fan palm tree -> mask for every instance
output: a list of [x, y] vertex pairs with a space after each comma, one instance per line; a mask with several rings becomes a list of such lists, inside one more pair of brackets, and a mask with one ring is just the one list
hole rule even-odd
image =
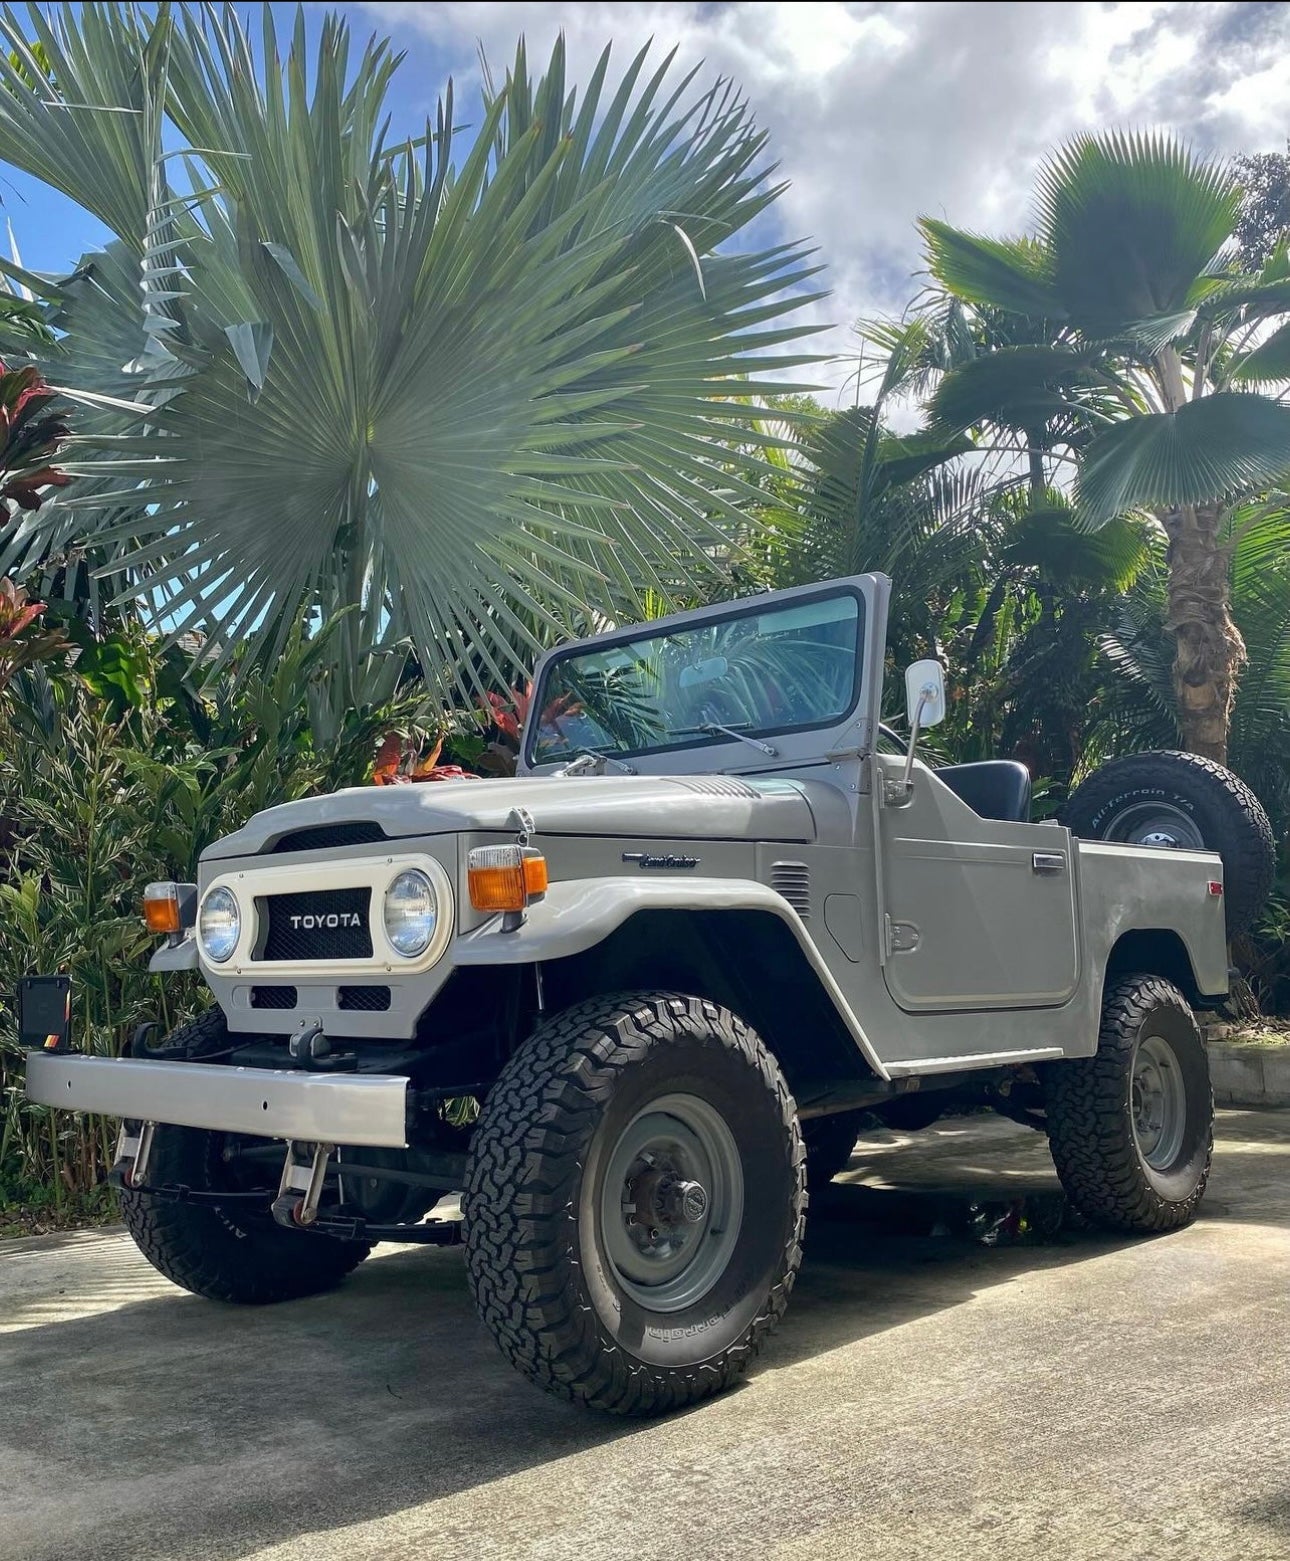
[[776, 199], [761, 134], [727, 82], [702, 93], [638, 55], [611, 90], [607, 50], [580, 95], [567, 84], [562, 41], [535, 82], [522, 45], [468, 138], [455, 125], [451, 86], [419, 141], [387, 145], [385, 99], [399, 60], [379, 41], [352, 59], [345, 25], [327, 17], [311, 63], [301, 17], [281, 64], [271, 8], [264, 8], [259, 58], [236, 12], [91, 4], [0, 11], [0, 147], [10, 162], [68, 194], [117, 236], [53, 287], [8, 265], [18, 282], [52, 291], [61, 383], [88, 403], [73, 504], [47, 506], [0, 562], [29, 562], [89, 533], [123, 593], [145, 597], [169, 628], [202, 628], [229, 658], [243, 641], [271, 662], [299, 622], [339, 619], [337, 697], [361, 703], [369, 680], [395, 680], [410, 649], [431, 682], [466, 693], [509, 685], [535, 650], [588, 610], [638, 614], [647, 592], [668, 599], [715, 575], [769, 445], [747, 400], [770, 387], [764, 375], [805, 361], [794, 311], [815, 296], [800, 246], [724, 248]]
[[1238, 274], [1229, 258], [1241, 193], [1228, 171], [1162, 136], [1112, 134], [1079, 137], [1056, 152], [1039, 175], [1035, 235], [1010, 241], [982, 237], [927, 218], [921, 223], [934, 282], [984, 322], [984, 348], [948, 370], [930, 398], [933, 426], [944, 431], [982, 428], [1026, 457], [1036, 491], [1069, 473], [1080, 520], [1093, 528], [1134, 511], [1150, 514], [1163, 526], [1169, 545], [1165, 624], [1173, 638], [1172, 687], [1181, 739], [1190, 750], [1221, 760], [1227, 757], [1231, 712], [1246, 653], [1231, 611], [1229, 514], [1233, 505], [1263, 491], [1290, 470], [1290, 409], [1261, 388], [1290, 376], [1290, 255], [1283, 244], [1257, 274]]

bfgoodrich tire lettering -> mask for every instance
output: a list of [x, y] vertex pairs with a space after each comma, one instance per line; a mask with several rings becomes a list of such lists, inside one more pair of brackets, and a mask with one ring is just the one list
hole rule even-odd
[[1101, 768], [1074, 791], [1062, 811], [1061, 820], [1078, 838], [1140, 842], [1148, 835], [1166, 837], [1174, 825], [1178, 826], [1179, 844], [1218, 852], [1224, 863], [1224, 905], [1229, 939], [1247, 928], [1259, 914], [1270, 890], [1275, 872], [1275, 845], [1269, 820], [1257, 797], [1236, 775], [1217, 763], [1186, 752], [1158, 751], [1116, 759]]
[[[488, 1098], [475, 1135], [463, 1201], [469, 1281], [478, 1309], [507, 1358], [539, 1386], [599, 1410], [651, 1415], [692, 1403], [728, 1386], [742, 1373], [783, 1310], [800, 1260], [805, 1205], [804, 1154], [793, 1102], [781, 1073], [756, 1034], [731, 1013], [704, 999], [657, 992], [591, 999], [546, 1022], [511, 1060]], [[701, 1135], [706, 1112], [720, 1117], [737, 1157], [726, 1178], [740, 1184], [738, 1233], [691, 1299], [682, 1281], [659, 1284], [660, 1305], [643, 1302], [641, 1285], [628, 1282], [605, 1233], [615, 1208], [636, 1210], [634, 1180], [620, 1198], [605, 1180], [626, 1134], [656, 1113], [678, 1112], [680, 1141], [688, 1125]], [[709, 1134], [709, 1161], [720, 1162], [721, 1132]], [[724, 1233], [701, 1228], [704, 1240]]]
[[1170, 1230], [1191, 1222], [1205, 1192], [1212, 1151], [1212, 1098], [1206, 1050], [1193, 1014], [1181, 992], [1166, 979], [1133, 973], [1114, 980], [1105, 993], [1098, 1049], [1095, 1056], [1047, 1064], [1042, 1073], [1052, 1154], [1062, 1184], [1073, 1205], [1092, 1222], [1118, 1231], [1147, 1232]]

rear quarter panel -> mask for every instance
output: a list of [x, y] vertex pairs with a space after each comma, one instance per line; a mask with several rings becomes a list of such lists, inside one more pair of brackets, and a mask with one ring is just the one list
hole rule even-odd
[[1099, 981], [1115, 943], [1126, 931], [1162, 929], [1177, 932], [1187, 951], [1201, 993], [1218, 996], [1228, 990], [1228, 955], [1223, 897], [1210, 893], [1209, 884], [1223, 881], [1222, 861], [1216, 854], [1139, 847], [1078, 840], [1080, 912], [1088, 971]]

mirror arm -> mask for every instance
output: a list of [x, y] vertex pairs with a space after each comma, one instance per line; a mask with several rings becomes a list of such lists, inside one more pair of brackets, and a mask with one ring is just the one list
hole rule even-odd
[[918, 701], [912, 718], [910, 738], [905, 760], [900, 788], [901, 796], [907, 798], [912, 791], [912, 769], [915, 757], [915, 749], [920, 730], [922, 714], [926, 704], [934, 695], [934, 690], [925, 686], [920, 692]]

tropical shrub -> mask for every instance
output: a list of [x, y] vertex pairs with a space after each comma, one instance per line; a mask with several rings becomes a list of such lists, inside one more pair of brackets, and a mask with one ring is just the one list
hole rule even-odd
[[[0, 968], [0, 992], [13, 993], [19, 976], [36, 971], [70, 973], [75, 995], [73, 1021], [77, 1045], [101, 1055], [119, 1055], [141, 1023], [154, 1020], [169, 1030], [207, 1001], [205, 989], [193, 976], [152, 977], [145, 969], [154, 941], [143, 929], [139, 914], [143, 887], [157, 879], [193, 880], [200, 850], [268, 805], [367, 780], [381, 735], [397, 725], [412, 733], [437, 723], [436, 708], [417, 686], [383, 707], [350, 711], [340, 728], [330, 727], [326, 686], [330, 629], [310, 640], [295, 632], [279, 665], [225, 678], [202, 694], [183, 680], [184, 656], [164, 649], [137, 624], [88, 640], [73, 666], [57, 660], [16, 671], [0, 721]], [[0, 1202], [40, 1195], [56, 1205], [85, 1206], [111, 1158], [113, 1125], [29, 1106], [22, 1100], [16, 1016], [5, 1003], [0, 1008]]]

